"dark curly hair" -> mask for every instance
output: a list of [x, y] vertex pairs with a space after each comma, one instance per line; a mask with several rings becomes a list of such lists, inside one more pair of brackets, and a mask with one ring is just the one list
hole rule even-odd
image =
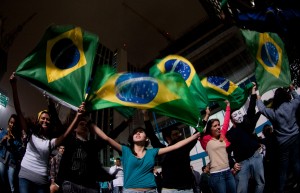
[[276, 89], [276, 90], [274, 95], [272, 107], [275, 109], [279, 108], [280, 105], [285, 102], [290, 102], [291, 98], [291, 96], [289, 92], [288, 93], [287, 89], [283, 88], [280, 88]]

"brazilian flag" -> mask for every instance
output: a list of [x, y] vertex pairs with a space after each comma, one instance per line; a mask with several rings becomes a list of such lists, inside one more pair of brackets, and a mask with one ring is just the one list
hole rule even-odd
[[175, 55], [170, 55], [160, 60], [158, 60], [156, 64], [150, 68], [150, 75], [155, 77], [161, 74], [164, 74], [170, 72], [175, 72], [180, 74], [185, 81], [190, 91], [191, 92], [198, 109], [198, 112], [205, 109], [208, 105], [208, 100], [205, 88], [203, 87], [197, 74], [193, 66], [190, 61], [181, 56]]
[[284, 44], [280, 37], [275, 33], [261, 33], [254, 31], [242, 30], [242, 34], [249, 49], [251, 53], [255, 59], [256, 66], [255, 75], [258, 85], [258, 89], [261, 95], [270, 90], [280, 87], [288, 87], [291, 83], [291, 78], [288, 58], [284, 46]]
[[53, 25], [48, 27], [43, 37], [39, 43], [29, 55], [21, 62], [16, 71], [17, 75], [25, 79], [37, 87], [45, 91], [49, 94], [61, 100], [72, 107], [78, 107], [85, 98], [87, 85], [91, 75], [94, 60], [98, 44], [98, 37], [95, 35], [85, 31], [79, 27], [71, 26], [63, 26]]
[[194, 127], [198, 125], [199, 116], [200, 114], [197, 109], [193, 99], [185, 82], [178, 73], [169, 73], [160, 75], [155, 78], [143, 73], [115, 73], [114, 69], [108, 66], [102, 66], [97, 69], [91, 88], [86, 100], [86, 110], [95, 110], [112, 107], [129, 107], [141, 109], [150, 109], [156, 113], [177, 119], [179, 121]]
[[202, 85], [206, 88], [206, 92], [208, 96], [209, 101], [212, 102], [217, 102], [219, 103], [221, 107], [225, 108], [225, 103], [222, 102], [225, 100], [229, 100], [231, 109], [238, 109], [242, 107], [246, 101], [249, 95], [249, 89], [244, 89], [235, 84], [231, 81], [225, 78], [221, 77], [214, 76], [210, 76], [208, 77], [204, 77], [201, 79]]

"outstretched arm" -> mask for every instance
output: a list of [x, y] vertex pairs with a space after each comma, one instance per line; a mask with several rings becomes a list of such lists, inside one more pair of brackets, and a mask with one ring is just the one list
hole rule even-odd
[[167, 153], [174, 150], [178, 149], [182, 147], [199, 138], [201, 133], [197, 132], [195, 134], [185, 139], [180, 141], [175, 144], [164, 148], [160, 148], [158, 154], [159, 155]]
[[121, 144], [120, 144], [106, 135], [96, 124], [92, 123], [91, 126], [92, 130], [102, 139], [107, 142], [116, 150], [120, 152], [122, 152], [122, 148]]
[[14, 71], [10, 77], [10, 83], [12, 88], [13, 96], [14, 105], [16, 113], [17, 113], [21, 128], [27, 133], [28, 128], [27, 127], [26, 121], [22, 113], [22, 112], [19, 100], [17, 86], [17, 80], [15, 74], [15, 72]]
[[227, 100], [225, 100], [226, 106], [226, 110], [224, 120], [223, 126], [221, 132], [223, 135], [224, 136], [226, 136], [227, 131], [228, 131], [230, 120], [230, 102]]
[[210, 113], [210, 109], [208, 106], [205, 111], [205, 115], [203, 119], [202, 120], [203, 125], [206, 126], [207, 123], [211, 112]]
[[300, 94], [299, 96], [295, 90], [294, 86], [291, 84], [289, 87], [289, 91], [290, 91], [294, 99], [300, 100]]
[[256, 102], [258, 109], [262, 114], [268, 118], [268, 119], [273, 120], [276, 118], [275, 113], [272, 109], [267, 108], [262, 101], [260, 96], [258, 96], [258, 98]]
[[255, 86], [252, 87], [250, 99], [249, 106], [247, 110], [247, 116], [251, 121], [255, 115], [256, 97], [257, 99], [256, 90], [256, 83], [253, 82], [253, 85]]
[[63, 141], [70, 133], [75, 127], [77, 123], [79, 117], [83, 115], [85, 111], [85, 103], [83, 102], [79, 107], [76, 115], [72, 122], [65, 132], [65, 133], [58, 137], [55, 141], [55, 146], [56, 146], [60, 145]]

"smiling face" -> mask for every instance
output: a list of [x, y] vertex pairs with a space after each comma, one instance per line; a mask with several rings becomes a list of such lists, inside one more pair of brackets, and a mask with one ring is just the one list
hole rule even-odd
[[16, 123], [16, 119], [13, 117], [11, 117], [8, 122], [8, 130], [11, 131], [14, 129]]
[[220, 122], [217, 120], [216, 120], [212, 122], [211, 131], [211, 136], [215, 138], [219, 138], [221, 133], [220, 132]]
[[235, 110], [237, 111], [234, 111], [231, 115], [232, 122], [236, 124], [244, 122], [243, 121], [243, 119], [244, 117], [241, 111], [239, 110]]
[[50, 117], [48, 113], [45, 112], [43, 113], [39, 116], [38, 123], [41, 127], [42, 128], [46, 131], [49, 127], [50, 125]]

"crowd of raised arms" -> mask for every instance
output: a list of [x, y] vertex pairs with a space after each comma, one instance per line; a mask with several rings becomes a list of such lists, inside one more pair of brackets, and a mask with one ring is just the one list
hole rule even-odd
[[[57, 192], [68, 193], [157, 193], [248, 193], [299, 192], [300, 180], [300, 159], [299, 110], [300, 98], [292, 85], [288, 88], [276, 88], [271, 107], [267, 107], [256, 92], [256, 83], [252, 88], [246, 114], [242, 113], [239, 109], [231, 109], [229, 101], [225, 100], [226, 106], [224, 120], [221, 128], [220, 120], [210, 118], [210, 109], [206, 108], [206, 113], [202, 121], [206, 125], [203, 132], [196, 131], [190, 137], [184, 138], [180, 128], [174, 127], [163, 128], [162, 133], [165, 143], [161, 143], [154, 131], [148, 111], [142, 110], [145, 127], [135, 128], [128, 138], [128, 145], [124, 145], [115, 140], [130, 124], [130, 119], [126, 119], [117, 127], [107, 134], [95, 124], [86, 111], [84, 101], [78, 108], [77, 112], [71, 113], [70, 118], [67, 124], [62, 124], [56, 112], [53, 101], [48, 98], [49, 105], [47, 110], [43, 110], [37, 114], [36, 120], [31, 120], [23, 116], [18, 94], [16, 77], [12, 73], [10, 80], [16, 114], [10, 115], [7, 127], [0, 130], [0, 193], [53, 193]], [[198, 140], [207, 154], [210, 162], [202, 167], [202, 171], [197, 171], [191, 166], [190, 151], [196, 144]], [[99, 151], [108, 145], [121, 155], [108, 170], [103, 167], [99, 158]], [[256, 135], [255, 128], [260, 115], [264, 115], [273, 124], [264, 126], [261, 139]], [[88, 137], [90, 134], [97, 135], [97, 139]], [[150, 142], [152, 147], [148, 147]]]

